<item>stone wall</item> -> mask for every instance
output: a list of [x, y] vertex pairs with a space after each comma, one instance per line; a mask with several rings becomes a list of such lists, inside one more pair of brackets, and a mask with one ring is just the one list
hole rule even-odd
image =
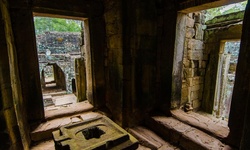
[[186, 15], [186, 33], [184, 50], [183, 61], [183, 67], [182, 86], [182, 90], [181, 105], [185, 105], [188, 101], [193, 107], [193, 108], [197, 110], [201, 105], [202, 96], [203, 90], [203, 84], [205, 72], [206, 64], [208, 57], [207, 53], [204, 50], [204, 44], [203, 40], [205, 19], [205, 15], [203, 11], [200, 12], [190, 13]]
[[151, 110], [161, 108], [165, 112], [169, 112], [171, 97], [172, 68], [174, 49], [174, 42], [176, 19], [177, 14], [175, 6], [172, 1], [153, 1], [147, 0], [115, 1], [105, 0], [105, 11], [104, 15], [106, 24], [106, 31], [107, 51], [105, 55], [106, 81], [106, 89], [107, 87], [106, 100], [107, 106], [111, 111], [116, 122], [123, 126], [130, 126], [141, 122]]
[[[3, 20], [1, 20], [0, 23], [0, 43], [1, 47], [0, 64], [0, 138], [1, 140], [0, 149], [17, 149], [22, 146], [21, 141], [18, 124], [17, 123], [15, 112], [12, 95], [11, 81], [10, 76], [9, 60], [8, 57], [6, 40], [5, 40]], [[2, 16], [1, 11], [0, 14]]]
[[[63, 71], [65, 75], [66, 84], [66, 88], [67, 92], [72, 92], [72, 79], [75, 78], [75, 67], [74, 69], [75, 63], [75, 58], [77, 58], [81, 57], [80, 47], [81, 47], [82, 42], [81, 33], [59, 32], [47, 32], [43, 34], [41, 34], [36, 36], [37, 42], [38, 57], [39, 61], [39, 66], [40, 74], [47, 64], [51, 64], [56, 63]], [[46, 72], [49, 73], [44, 75], [47, 76], [54, 74], [50, 72]]]

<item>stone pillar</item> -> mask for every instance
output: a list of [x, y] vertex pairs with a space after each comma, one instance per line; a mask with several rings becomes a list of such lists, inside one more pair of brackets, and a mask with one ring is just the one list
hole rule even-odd
[[173, 74], [172, 89], [172, 93], [171, 108], [180, 108], [182, 89], [182, 76], [183, 56], [185, 41], [186, 23], [186, 15], [182, 13], [178, 13], [177, 20], [176, 30], [175, 47], [175, 51], [173, 65]]
[[27, 118], [30, 123], [33, 122], [42, 120], [44, 117], [44, 111], [42, 95], [40, 79], [38, 59], [37, 51], [35, 46], [36, 42], [34, 27], [33, 20], [33, 14], [31, 6], [30, 6], [21, 0], [17, 2], [10, 1], [9, 0], [11, 22], [17, 55], [19, 72], [21, 83], [22, 92], [24, 97], [23, 99], [23, 103], [25, 106], [25, 111], [27, 111]]
[[84, 58], [82, 57], [83, 58], [79, 58], [75, 59], [75, 70], [76, 86], [76, 93], [78, 101], [78, 102], [85, 101], [87, 99], [86, 94], [86, 89], [87, 91], [86, 84], [86, 71]]
[[[3, 20], [1, 18], [0, 23], [0, 45], [1, 49], [0, 62], [0, 138], [1, 140], [0, 149], [14, 149], [12, 150], [20, 149], [22, 146], [20, 134], [16, 118], [13, 102], [11, 85], [10, 76], [10, 72], [8, 55], [6, 42], [5, 35]], [[2, 16], [1, 10], [0, 12], [0, 16]]]
[[[20, 149], [28, 150], [29, 148], [30, 140], [29, 133], [29, 129], [27, 119], [27, 113], [22, 89], [20, 79], [20, 75], [18, 63], [18, 58], [16, 46], [14, 41], [14, 37], [12, 29], [11, 19], [8, 6], [8, 2], [5, 0], [1, 0], [0, 3], [1, 10], [3, 22], [5, 30], [5, 35], [7, 46], [9, 65], [9, 69], [10, 73], [9, 73], [5, 71], [2, 73], [6, 73], [8, 79], [9, 76], [10, 78], [11, 87], [13, 102], [9, 102], [3, 97], [1, 98], [4, 105], [13, 104], [14, 104], [14, 108], [10, 105], [11, 107], [6, 110], [4, 110], [5, 117], [6, 117], [4, 121], [3, 121], [7, 128], [13, 123], [9, 122], [11, 121], [15, 122], [12, 124], [18, 124], [17, 128], [16, 129], [22, 140], [22, 142], [23, 148]], [[7, 129], [7, 133], [1, 133], [1, 139], [5, 139], [9, 144], [6, 148], [11, 146], [11, 144], [15, 144], [14, 142], [9, 139], [15, 139], [17, 135], [12, 135], [13, 130], [12, 128], [9, 132]], [[5, 93], [4, 91], [3, 96], [11, 96], [9, 95], [4, 95], [9, 93], [9, 90]], [[4, 85], [4, 82], [1, 84]], [[11, 98], [9, 101], [12, 100]], [[6, 57], [5, 60], [7, 60]], [[2, 127], [5, 128], [5, 126]], [[7, 69], [8, 71], [8, 66]], [[7, 110], [12, 110], [10, 111]]]

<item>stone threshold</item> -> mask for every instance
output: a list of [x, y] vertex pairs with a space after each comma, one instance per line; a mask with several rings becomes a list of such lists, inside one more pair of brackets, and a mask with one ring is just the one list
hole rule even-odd
[[145, 127], [141, 126], [135, 126], [137, 127], [130, 128], [129, 127], [128, 132], [134, 136], [138, 140], [141, 145], [141, 149], [145, 149], [158, 150], [180, 150], [180, 149], [172, 145], [166, 141], [164, 140], [155, 133], [149, 129]]
[[94, 109], [93, 105], [91, 105], [88, 101], [84, 101], [82, 102], [81, 102], [69, 105], [68, 107], [56, 109], [48, 110], [45, 111], [45, 120], [49, 120], [62, 117], [68, 116], [76, 114], [85, 112], [90, 111], [92, 111]]
[[223, 140], [227, 137], [229, 133], [229, 129], [227, 125], [221, 120], [214, 117], [209, 116], [204, 114], [204, 113], [193, 112], [189, 112], [187, 113], [182, 110], [178, 109], [176, 110], [172, 110], [171, 112], [173, 117], [187, 124], [197, 128], [217, 138], [221, 140]]
[[167, 117], [163, 115], [157, 115], [151, 117], [146, 120], [146, 125], [165, 140], [171, 143], [172, 144], [176, 145], [182, 149], [193, 150], [199, 149], [200, 150], [229, 150], [233, 149], [229, 146], [223, 143], [218, 139], [196, 128], [182, 122], [172, 117]]

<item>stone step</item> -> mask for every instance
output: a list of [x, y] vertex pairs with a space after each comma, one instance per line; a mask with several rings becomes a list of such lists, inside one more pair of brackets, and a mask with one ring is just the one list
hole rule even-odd
[[229, 129], [225, 121], [218, 119], [214, 117], [210, 117], [206, 115], [195, 112], [191, 112], [187, 113], [181, 110], [172, 110], [171, 112], [173, 117], [183, 122], [199, 129], [219, 139], [223, 140], [227, 137], [229, 133]]
[[183, 149], [188, 150], [229, 150], [232, 149], [228, 146], [224, 144], [219, 140], [213, 137], [202, 131], [184, 123], [172, 117], [167, 117], [162, 115], [159, 115], [148, 118], [146, 121], [146, 125], [149, 127], [166, 140], [173, 144], [177, 145]]
[[152, 150], [176, 150], [180, 149], [170, 144], [157, 135], [157, 134], [150, 130], [145, 127], [139, 126], [137, 126], [133, 128], [129, 128], [128, 131], [130, 133], [138, 140], [141, 145], [151, 149]]
[[49, 120], [45, 122], [42, 123], [32, 131], [30, 135], [31, 135], [31, 140], [34, 142], [43, 141], [41, 140], [51, 139], [52, 137], [52, 132], [57, 130], [61, 127], [63, 126], [72, 124], [78, 122], [86, 120], [93, 118], [95, 118], [99, 116], [101, 116], [101, 114], [94, 112], [85, 112], [87, 113], [75, 114], [74, 115], [60, 118], [52, 119], [54, 120]]
[[33, 144], [30, 149], [33, 150], [55, 150], [54, 142], [53, 139], [49, 139], [44, 141], [40, 141], [38, 142]]
[[[47, 140], [38, 142], [33, 144], [30, 148], [32, 150], [55, 150], [55, 145], [53, 139], [49, 139]], [[152, 150], [149, 148], [139, 144], [138, 148], [135, 150]], [[126, 143], [123, 145], [128, 144], [130, 143]], [[116, 148], [118, 148], [117, 146]], [[120, 146], [119, 148], [121, 148]]]
[[62, 117], [69, 116], [80, 113], [91, 111], [94, 109], [93, 105], [91, 105], [88, 101], [84, 101], [82, 102], [81, 102], [69, 105], [69, 107], [61, 108], [53, 107], [53, 109], [45, 109], [45, 120], [50, 120], [56, 118]]

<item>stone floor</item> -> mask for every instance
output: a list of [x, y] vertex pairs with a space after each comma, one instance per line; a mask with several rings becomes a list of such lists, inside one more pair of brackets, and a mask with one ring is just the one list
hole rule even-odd
[[[227, 121], [221, 120], [202, 112], [191, 112], [187, 113], [181, 110], [172, 110], [172, 117], [167, 117], [163, 115], [155, 115], [150, 117], [146, 120], [144, 125], [136, 126], [127, 130], [139, 140], [139, 146], [137, 150], [175, 150], [184, 149], [188, 150], [199, 149], [231, 149], [229, 146], [223, 143], [223, 139], [225, 139], [229, 133], [229, 129], [227, 126]], [[54, 90], [44, 92], [43, 98], [46, 104], [45, 111], [45, 119], [47, 120], [32, 130], [31, 137], [34, 142], [31, 150], [55, 150], [54, 143], [52, 139], [52, 132], [59, 129], [60, 127], [95, 117], [103, 114], [97, 112], [93, 112], [93, 106], [87, 101], [77, 103], [77, 99], [74, 94], [68, 94], [62, 90], [54, 88]]]

